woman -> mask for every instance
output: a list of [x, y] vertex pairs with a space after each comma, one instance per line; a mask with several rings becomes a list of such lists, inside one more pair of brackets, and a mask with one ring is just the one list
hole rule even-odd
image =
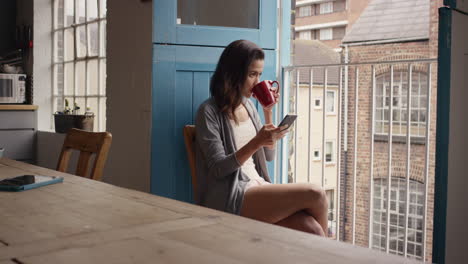
[[196, 118], [196, 159], [198, 180], [198, 204], [258, 220], [291, 228], [323, 236], [327, 233], [327, 203], [324, 191], [310, 184], [271, 184], [265, 161], [272, 161], [276, 142], [284, 136], [287, 131], [272, 125], [272, 107], [263, 108], [266, 125], [262, 125], [259, 115], [251, 101], [252, 89], [259, 81], [264, 65], [264, 51], [252, 42], [244, 40], [233, 41], [223, 52], [210, 83], [211, 97], [199, 107]]

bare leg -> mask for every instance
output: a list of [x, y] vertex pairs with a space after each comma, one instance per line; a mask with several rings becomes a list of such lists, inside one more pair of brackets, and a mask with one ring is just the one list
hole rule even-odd
[[300, 211], [284, 219], [277, 223], [275, 224], [277, 225], [301, 231], [310, 233], [321, 236], [325, 236], [325, 234], [320, 224], [316, 221], [314, 217], [308, 214], [303, 211]]
[[244, 196], [244, 199], [240, 214], [246, 217], [274, 224], [293, 215], [299, 211], [303, 211], [315, 218], [322, 228], [325, 234], [327, 233], [327, 213], [328, 207], [325, 193], [321, 188], [311, 184], [294, 183], [292, 184], [270, 184], [252, 187], [248, 189]]

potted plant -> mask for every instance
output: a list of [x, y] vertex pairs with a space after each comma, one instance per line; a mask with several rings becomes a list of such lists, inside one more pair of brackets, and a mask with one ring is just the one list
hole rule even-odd
[[72, 110], [70, 109], [68, 100], [65, 98], [65, 107], [63, 112], [58, 111], [54, 113], [55, 129], [56, 133], [66, 133], [72, 128], [76, 128], [88, 131], [93, 131], [94, 121], [94, 115], [88, 106], [84, 114], [80, 114], [80, 108], [75, 102]]

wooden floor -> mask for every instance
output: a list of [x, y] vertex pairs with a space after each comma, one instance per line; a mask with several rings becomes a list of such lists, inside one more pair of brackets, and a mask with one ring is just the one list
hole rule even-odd
[[0, 192], [0, 264], [10, 263], [270, 263], [418, 263], [407, 259], [343, 243], [213, 210], [141, 192], [130, 190], [3, 158], [0, 162], [0, 179], [26, 174], [37, 174], [64, 177], [64, 182], [22, 192]]

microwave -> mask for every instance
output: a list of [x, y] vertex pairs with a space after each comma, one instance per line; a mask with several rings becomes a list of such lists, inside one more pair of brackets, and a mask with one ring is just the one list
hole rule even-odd
[[26, 74], [6, 74], [0, 73], [0, 104], [6, 104], [14, 103], [21, 104], [26, 103]]

